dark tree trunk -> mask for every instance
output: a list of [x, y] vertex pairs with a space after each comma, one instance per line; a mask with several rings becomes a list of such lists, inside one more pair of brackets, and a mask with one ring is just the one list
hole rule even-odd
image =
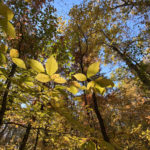
[[31, 128], [31, 124], [29, 122], [27, 129], [26, 127], [26, 131], [20, 146], [19, 150], [25, 150], [25, 147], [30, 133]]
[[16, 69], [16, 65], [14, 64], [13, 63], [11, 71], [7, 80], [6, 81], [7, 86], [3, 96], [1, 109], [0, 112], [0, 127], [3, 123], [3, 119], [5, 114], [7, 103], [7, 99], [9, 91], [11, 84], [11, 79], [10, 78], [14, 76]]
[[96, 112], [97, 119], [98, 119], [101, 130], [101, 131], [103, 138], [106, 142], [110, 142], [110, 140], [107, 134], [103, 119], [98, 108], [97, 99], [95, 94], [93, 91], [92, 99], [93, 97], [94, 108], [95, 114]]
[[37, 131], [37, 134], [35, 144], [33, 150], [36, 150], [38, 142], [40, 130], [39, 128]]

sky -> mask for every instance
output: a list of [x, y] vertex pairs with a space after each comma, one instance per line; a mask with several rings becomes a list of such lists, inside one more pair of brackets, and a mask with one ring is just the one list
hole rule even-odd
[[63, 17], [64, 20], [65, 18], [65, 20], [69, 19], [69, 18], [68, 14], [71, 8], [75, 5], [77, 5], [83, 2], [83, 0], [54, 0], [54, 7], [57, 9], [56, 14], [59, 16]]

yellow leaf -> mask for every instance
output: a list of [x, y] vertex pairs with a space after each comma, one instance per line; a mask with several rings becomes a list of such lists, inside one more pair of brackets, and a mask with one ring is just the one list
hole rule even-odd
[[75, 95], [76, 94], [78, 93], [78, 89], [74, 86], [69, 86], [71, 87], [67, 88], [68, 91]]
[[4, 76], [2, 71], [0, 71], [0, 79], [6, 80], [7, 78]]
[[82, 87], [79, 89], [83, 90], [87, 90], [88, 89], [84, 86], [80, 86]]
[[64, 78], [60, 77], [57, 77], [59, 78], [55, 78], [54, 81], [54, 82], [59, 83], [66, 83], [66, 80]]
[[89, 78], [95, 75], [97, 75], [95, 74], [99, 72], [99, 67], [100, 63], [98, 62], [92, 64], [88, 67], [87, 74], [88, 79]]
[[57, 62], [53, 56], [50, 56], [49, 60], [48, 58], [46, 64], [46, 68], [47, 74], [51, 76], [52, 75], [58, 70], [58, 66]]
[[48, 75], [41, 73], [39, 73], [36, 77], [35, 79], [41, 82], [46, 83], [50, 81], [50, 77]]
[[94, 81], [90, 81], [87, 85], [87, 90], [89, 90], [89, 89], [94, 87], [95, 86], [95, 82]]
[[79, 81], [86, 81], [87, 79], [85, 75], [81, 73], [78, 73], [73, 76]]
[[10, 52], [10, 56], [11, 58], [15, 58], [19, 57], [19, 53], [17, 49], [11, 49]]
[[106, 90], [106, 89], [97, 84], [96, 83], [95, 88], [97, 91], [99, 93], [103, 95]]
[[17, 66], [21, 68], [26, 69], [26, 68], [25, 64], [23, 60], [18, 58], [12, 58], [12, 60]]
[[72, 85], [78, 88], [81, 88], [80, 82], [79, 84], [77, 81], [72, 81], [72, 83], [71, 81]]
[[60, 75], [58, 74], [53, 74], [51, 77], [52, 81], [53, 80], [60, 77]]
[[33, 59], [30, 59], [29, 61], [30, 65], [32, 68], [34, 70], [38, 72], [45, 72], [43, 65], [38, 61]]

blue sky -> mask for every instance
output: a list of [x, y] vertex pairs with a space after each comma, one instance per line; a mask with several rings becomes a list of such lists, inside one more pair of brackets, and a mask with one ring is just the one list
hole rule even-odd
[[70, 18], [69, 17], [68, 14], [70, 10], [73, 6], [73, 5], [77, 5], [81, 3], [82, 2], [84, 1], [82, 0], [54, 0], [54, 6], [57, 10], [56, 14], [59, 16], [60, 16], [64, 17], [62, 18], [66, 20]]

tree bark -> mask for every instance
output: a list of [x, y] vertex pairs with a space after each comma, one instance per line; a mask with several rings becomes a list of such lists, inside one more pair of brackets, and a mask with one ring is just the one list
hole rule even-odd
[[150, 81], [146, 75], [144, 71], [143, 73], [137, 66], [132, 63], [130, 59], [125, 56], [125, 55], [121, 53], [119, 49], [115, 46], [111, 45], [113, 46], [110, 46], [113, 50], [117, 52], [120, 57], [124, 60], [130, 69], [131, 70], [135, 71], [139, 78], [143, 83], [145, 85], [149, 87], [150, 87]]
[[95, 113], [99, 122], [99, 123], [101, 130], [101, 131], [103, 138], [106, 142], [110, 142], [110, 140], [107, 134], [103, 119], [98, 108], [97, 99], [95, 94], [93, 91], [92, 99], [93, 97], [94, 109]]
[[26, 131], [20, 146], [19, 150], [25, 150], [25, 147], [30, 133], [31, 128], [31, 124], [29, 122], [27, 129], [26, 127]]
[[7, 79], [5, 84], [7, 84], [7, 86], [3, 96], [1, 109], [0, 112], [0, 127], [3, 123], [3, 119], [5, 114], [7, 103], [7, 99], [9, 91], [11, 84], [11, 79], [10, 78], [14, 76], [16, 69], [16, 65], [14, 64], [12, 64], [12, 68], [8, 77], [8, 79]]
[[38, 142], [40, 130], [39, 128], [37, 131], [37, 134], [35, 144], [33, 150], [37, 150], [36, 149]]
[[3, 137], [4, 133], [6, 130], [8, 126], [7, 123], [4, 128], [0, 133], [0, 141], [2, 137]]

